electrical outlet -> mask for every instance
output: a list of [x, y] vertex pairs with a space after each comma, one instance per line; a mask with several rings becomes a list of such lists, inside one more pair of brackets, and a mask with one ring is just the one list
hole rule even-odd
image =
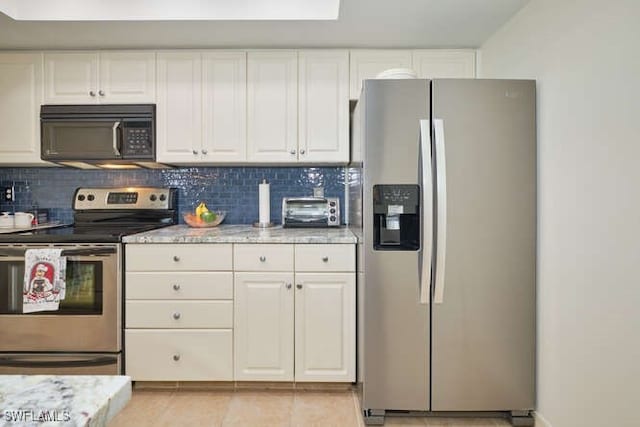
[[15, 200], [15, 190], [14, 186], [2, 186], [4, 187], [0, 187], [1, 192], [2, 190], [1, 196], [1, 200], [6, 201], [14, 202]]

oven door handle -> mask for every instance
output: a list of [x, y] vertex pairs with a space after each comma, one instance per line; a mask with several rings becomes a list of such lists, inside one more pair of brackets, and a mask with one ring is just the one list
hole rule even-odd
[[19, 356], [0, 356], [0, 366], [7, 367], [33, 367], [37, 368], [44, 367], [73, 367], [96, 366], [101, 366], [115, 364], [117, 363], [117, 356], [107, 356], [103, 355], [97, 356], [77, 356], [77, 358], [66, 360], [47, 359], [40, 357], [35, 358], [21, 355]]
[[[98, 247], [96, 248], [87, 248], [67, 249], [62, 251], [61, 255], [69, 257], [78, 256], [91, 256], [115, 254], [117, 250], [115, 247]], [[22, 248], [6, 247], [4, 248], [0, 248], [0, 257], [23, 257], [25, 252], [27, 248]]]

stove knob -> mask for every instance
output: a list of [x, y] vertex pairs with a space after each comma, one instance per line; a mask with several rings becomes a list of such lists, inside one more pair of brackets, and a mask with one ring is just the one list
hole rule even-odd
[[332, 201], [328, 204], [332, 207], [333, 207], [337, 204], [333, 201]]
[[150, 196], [150, 200], [152, 201], [156, 201], [157, 200], [157, 196], [155, 194], [151, 194]]
[[78, 195], [77, 199], [79, 200], [77, 201], [83, 201], [85, 200], [85, 196], [83, 194], [79, 194], [81, 195]]
[[160, 201], [165, 201], [167, 197], [166, 196], [165, 194], [161, 194], [159, 198]]
[[87, 197], [88, 202], [89, 201], [93, 201], [95, 200], [95, 196], [93, 194], [89, 194]]
[[336, 211], [333, 207], [331, 210], [330, 208], [330, 213], [333, 214], [335, 214]]
[[334, 216], [332, 216], [329, 218], [331, 222], [335, 222], [336, 221], [336, 217]]

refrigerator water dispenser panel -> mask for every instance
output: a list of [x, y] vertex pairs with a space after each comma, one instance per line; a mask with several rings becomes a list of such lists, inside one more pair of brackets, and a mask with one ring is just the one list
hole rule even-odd
[[420, 249], [420, 190], [418, 185], [374, 185], [373, 190], [373, 237], [374, 250], [409, 251], [416, 251]]

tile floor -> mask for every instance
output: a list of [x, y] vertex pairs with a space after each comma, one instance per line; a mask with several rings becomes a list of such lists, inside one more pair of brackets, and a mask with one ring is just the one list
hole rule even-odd
[[[305, 427], [363, 427], [355, 394], [350, 391], [282, 391], [276, 390], [254, 391], [197, 391], [179, 390], [171, 391], [149, 390], [134, 390], [133, 397], [125, 409], [112, 420], [108, 427], [181, 426], [267, 427], [276, 426]], [[491, 418], [479, 419], [441, 418], [413, 418], [387, 417], [385, 426], [422, 426], [455, 427], [459, 426], [490, 427], [511, 425], [505, 420]]]

